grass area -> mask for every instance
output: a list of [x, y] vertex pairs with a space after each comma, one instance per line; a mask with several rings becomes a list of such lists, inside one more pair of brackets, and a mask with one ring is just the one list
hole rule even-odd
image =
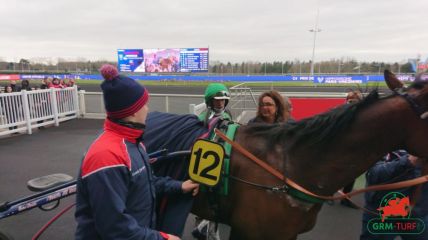
[[[256, 82], [252, 83], [247, 81], [246, 86], [252, 87], [251, 86], [257, 87], [262, 86], [287, 87], [350, 87], [354, 88], [357, 86], [363, 89], [367, 87], [371, 88], [376, 87], [386, 87], [386, 84], [383, 82], [370, 82], [367, 84], [363, 84], [359, 85], [355, 84], [316, 84], [310, 81], [306, 82], [293, 82], [286, 81], [282, 82]], [[161, 86], [206, 86], [211, 82], [205, 81], [138, 81], [144, 85]], [[75, 82], [79, 85], [80, 84], [92, 84], [99, 85], [101, 82], [101, 80], [78, 80]], [[241, 82], [226, 81], [228, 82], [223, 82], [226, 86], [231, 87], [243, 83]]]

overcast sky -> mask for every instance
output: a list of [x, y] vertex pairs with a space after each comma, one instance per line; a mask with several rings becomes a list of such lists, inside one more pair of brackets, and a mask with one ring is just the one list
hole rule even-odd
[[125, 0], [119, 1], [99, 0], [0, 0], [0, 33], [0, 59], [19, 62], [20, 57], [35, 60], [45, 57], [55, 59], [59, 57], [69, 59], [85, 58], [91, 60], [101, 59], [110, 60], [117, 60], [117, 48], [161, 48], [210, 47], [210, 61], [218, 60], [223, 62], [300, 60], [307, 61], [311, 59], [313, 46], [313, 35], [309, 30], [315, 27], [318, 6], [319, 16], [318, 27], [322, 30], [317, 35], [316, 42], [315, 61], [352, 57], [357, 60], [372, 61], [401, 62], [420, 54], [424, 60], [428, 55], [428, 33], [427, 28], [428, 0], [291, 0], [216, 0], [212, 1], [196, 0]]

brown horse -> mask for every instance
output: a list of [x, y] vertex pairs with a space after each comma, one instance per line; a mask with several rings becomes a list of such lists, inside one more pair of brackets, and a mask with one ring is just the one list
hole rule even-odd
[[172, 70], [172, 65], [174, 64], [174, 60], [173, 56], [171, 56], [164, 58], [160, 58], [159, 63], [160, 70], [163, 72], [171, 72]]
[[[428, 121], [420, 118], [428, 111], [428, 84], [416, 82], [408, 88], [404, 89], [398, 79], [390, 71], [385, 71], [385, 79], [390, 89], [402, 88], [395, 94], [380, 98], [376, 89], [359, 103], [341, 106], [326, 113], [291, 124], [283, 125], [265, 125], [243, 126], [238, 129], [235, 140], [252, 153], [303, 187], [319, 195], [331, 195], [361, 174], [388, 152], [399, 149], [405, 149], [411, 154], [428, 158]], [[323, 204], [304, 201], [283, 192], [274, 192], [236, 180], [236, 178], [266, 186], [281, 186], [285, 184], [235, 150], [232, 150], [230, 172], [231, 177], [229, 195], [218, 199], [219, 211], [215, 214], [210, 205], [206, 193], [200, 193], [195, 199], [192, 212], [205, 219], [216, 220], [231, 226], [231, 239], [296, 239], [298, 234], [308, 231], [314, 227], [317, 215]]]

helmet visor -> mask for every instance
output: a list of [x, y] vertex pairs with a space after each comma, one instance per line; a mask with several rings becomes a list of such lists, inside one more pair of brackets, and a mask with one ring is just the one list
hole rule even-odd
[[222, 99], [230, 99], [230, 95], [229, 92], [225, 91], [220, 91], [216, 93], [213, 97], [215, 99], [221, 100]]

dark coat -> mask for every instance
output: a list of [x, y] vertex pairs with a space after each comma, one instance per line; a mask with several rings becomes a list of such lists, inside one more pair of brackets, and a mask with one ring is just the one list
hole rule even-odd
[[155, 203], [157, 194], [161, 192], [170, 193], [181, 193], [181, 182], [166, 178], [158, 178], [153, 175], [144, 145], [138, 140], [144, 131], [129, 128], [106, 120], [103, 132], [91, 146], [83, 160], [77, 184], [77, 196], [75, 217], [78, 224], [75, 239], [164, 239], [165, 234], [155, 230], [156, 222]]

